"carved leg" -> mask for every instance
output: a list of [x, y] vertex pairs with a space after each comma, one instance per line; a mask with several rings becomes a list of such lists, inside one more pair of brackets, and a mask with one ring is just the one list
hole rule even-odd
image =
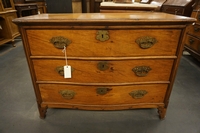
[[158, 110], [158, 112], [160, 119], [164, 119], [166, 114], [166, 108], [162, 107], [159, 107]]
[[49, 108], [47, 106], [43, 107], [42, 108], [39, 104], [38, 106], [39, 111], [40, 115], [40, 118], [43, 119], [46, 117], [47, 108]]

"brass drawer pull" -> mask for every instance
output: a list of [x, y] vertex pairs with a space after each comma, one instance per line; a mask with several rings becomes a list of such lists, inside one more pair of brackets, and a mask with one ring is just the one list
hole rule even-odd
[[131, 98], [138, 99], [143, 98], [148, 92], [145, 90], [135, 90], [137, 91], [133, 91], [128, 94], [131, 96], [133, 97]]
[[138, 38], [137, 38], [135, 42], [141, 47], [139, 48], [146, 49], [150, 48], [157, 42], [156, 38], [147, 36], [142, 37]]
[[59, 75], [64, 76], [64, 67], [62, 66], [58, 66], [57, 68], [56, 66], [56, 71], [57, 71]]
[[[60, 66], [56, 67], [56, 69], [57, 73], [61, 76], [64, 76], [64, 66]], [[71, 72], [75, 71], [74, 70], [71, 66]]]
[[108, 62], [104, 61], [101, 62], [100, 61], [97, 65], [97, 68], [102, 71], [106, 70], [110, 67], [109, 66]]
[[63, 49], [65, 45], [66, 47], [72, 42], [70, 40], [66, 38], [61, 36], [56, 36], [58, 37], [52, 37], [50, 40], [50, 41], [54, 46], [55, 47], [59, 49]]
[[113, 89], [106, 87], [98, 87], [100, 88], [96, 88], [96, 93], [100, 95], [105, 95], [103, 94], [109, 93], [107, 92]]
[[142, 77], [147, 76], [148, 72], [151, 70], [153, 70], [148, 66], [137, 66], [132, 69], [132, 70], [137, 76]]
[[195, 40], [191, 38], [189, 40], [190, 45], [191, 44], [193, 44]]
[[59, 93], [61, 94], [63, 98], [68, 99], [73, 99], [76, 93], [74, 91], [70, 90], [61, 90]]
[[200, 28], [198, 27], [194, 27], [194, 31], [197, 32], [200, 30]]
[[96, 35], [97, 33], [96, 38], [96, 39], [103, 42], [103, 41], [107, 41], [109, 38], [109, 32], [106, 30], [101, 30], [97, 31]]

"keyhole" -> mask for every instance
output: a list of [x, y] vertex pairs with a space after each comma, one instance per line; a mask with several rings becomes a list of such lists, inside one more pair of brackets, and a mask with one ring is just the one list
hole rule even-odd
[[102, 33], [102, 38], [104, 38], [104, 35]]
[[104, 68], [104, 64], [103, 63], [102, 68]]

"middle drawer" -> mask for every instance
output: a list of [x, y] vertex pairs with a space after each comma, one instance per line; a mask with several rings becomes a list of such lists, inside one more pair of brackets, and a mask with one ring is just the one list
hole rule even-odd
[[63, 73], [63, 67], [65, 64], [65, 60], [53, 59], [55, 60], [49, 59], [32, 59], [37, 80], [38, 81], [56, 81], [69, 82], [92, 83], [98, 83], [96, 82], [105, 83], [113, 83], [130, 82], [134, 82], [157, 81], [169, 81], [170, 75], [174, 60], [172, 59], [154, 59], [128, 60], [120, 60], [104, 61], [82, 60], [68, 60], [68, 64], [72, 67], [72, 78], [64, 78]]

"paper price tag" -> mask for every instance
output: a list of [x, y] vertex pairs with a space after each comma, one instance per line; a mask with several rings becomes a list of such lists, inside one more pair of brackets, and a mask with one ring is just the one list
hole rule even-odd
[[71, 66], [67, 65], [68, 66], [64, 66], [64, 78], [71, 78]]

